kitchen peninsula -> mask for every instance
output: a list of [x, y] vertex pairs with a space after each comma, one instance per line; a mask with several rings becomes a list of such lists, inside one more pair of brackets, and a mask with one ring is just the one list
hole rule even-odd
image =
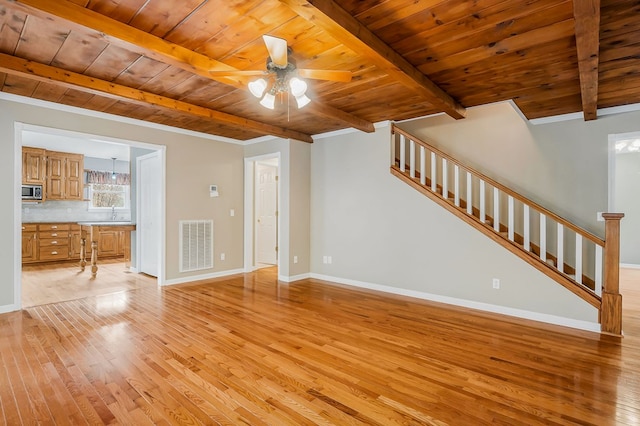
[[91, 253], [91, 274], [92, 278], [96, 277], [98, 269], [97, 265], [99, 252], [108, 256], [123, 251], [126, 264], [130, 267], [131, 255], [131, 231], [136, 230], [136, 225], [129, 222], [101, 221], [103, 222], [78, 222], [80, 229], [80, 265], [81, 271], [85, 271], [86, 261], [87, 239], [90, 243]]

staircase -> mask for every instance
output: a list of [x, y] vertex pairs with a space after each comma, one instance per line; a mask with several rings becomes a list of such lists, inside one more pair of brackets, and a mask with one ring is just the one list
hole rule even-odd
[[391, 173], [396, 176], [554, 280], [597, 309], [602, 333], [622, 336], [622, 297], [619, 291], [619, 226], [623, 213], [604, 213], [605, 225], [605, 236], [604, 240], [573, 224], [543, 207], [468, 166], [464, 166], [447, 154], [393, 125], [391, 129]]

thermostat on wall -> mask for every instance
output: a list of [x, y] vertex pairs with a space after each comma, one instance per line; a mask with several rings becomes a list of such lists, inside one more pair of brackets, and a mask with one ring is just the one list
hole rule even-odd
[[217, 197], [219, 196], [218, 189], [217, 185], [210, 185], [209, 187], [210, 193], [210, 197]]

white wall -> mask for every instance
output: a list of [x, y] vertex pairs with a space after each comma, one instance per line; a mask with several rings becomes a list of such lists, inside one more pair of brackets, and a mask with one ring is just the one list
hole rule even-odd
[[615, 174], [615, 209], [625, 213], [625, 217], [621, 220], [621, 238], [620, 247], [621, 263], [636, 265], [640, 265], [640, 153], [622, 153], [616, 155]]
[[[380, 129], [374, 134], [356, 133], [319, 140], [312, 146], [311, 217], [311, 270], [314, 275], [341, 281], [385, 286], [401, 293], [406, 291], [452, 298], [560, 318], [597, 323], [596, 310], [527, 264], [394, 177], [389, 174], [389, 129]], [[596, 211], [607, 211], [607, 135], [621, 128], [627, 129], [640, 126], [640, 114], [628, 113], [621, 117], [602, 117], [600, 124], [579, 122], [557, 123], [536, 127], [526, 124], [508, 103], [469, 110], [468, 118], [454, 123], [446, 116], [401, 124], [412, 132], [433, 139], [441, 149], [471, 163], [484, 172], [572, 219], [576, 219], [593, 232], [601, 231], [601, 224], [595, 221]], [[501, 279], [501, 290], [492, 290], [492, 278]], [[323, 256], [332, 256], [332, 265], [322, 263]]]
[[[88, 115], [75, 113], [77, 109], [39, 102], [37, 106], [12, 101], [21, 99], [4, 95], [0, 100], [0, 176], [4, 184], [0, 186], [0, 197], [5, 200], [14, 200], [18, 197], [16, 176], [20, 164], [15, 150], [15, 126], [17, 122], [78, 132], [112, 138], [166, 146], [166, 279], [169, 283], [194, 279], [201, 276], [220, 274], [241, 270], [243, 263], [243, 150], [242, 146], [173, 131], [136, 125], [134, 121], [123, 123], [104, 118], [109, 116], [101, 114]], [[178, 221], [185, 219], [214, 219], [215, 251], [215, 268], [189, 273], [179, 273], [178, 242]], [[20, 221], [20, 209], [13, 210], [13, 202], [4, 203], [3, 220], [0, 229], [0, 270], [5, 271], [5, 279], [0, 282], [0, 312], [15, 309], [14, 283], [20, 272], [19, 251], [14, 253], [19, 234], [15, 221]], [[208, 186], [213, 183], [219, 184], [221, 196], [215, 199], [209, 197]], [[227, 260], [221, 261], [219, 255], [224, 251]], [[235, 217], [230, 217], [230, 208], [235, 210]]]

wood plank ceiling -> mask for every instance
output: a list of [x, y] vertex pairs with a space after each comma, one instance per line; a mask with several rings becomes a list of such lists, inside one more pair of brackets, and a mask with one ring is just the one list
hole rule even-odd
[[[640, 102], [640, 2], [633, 0], [397, 0], [0, 0], [0, 88], [4, 92], [242, 140], [272, 135], [312, 142], [312, 135], [350, 127], [371, 132], [375, 121], [408, 119], [441, 112], [462, 120], [468, 107], [512, 99], [529, 119], [582, 111], [586, 120], [597, 118], [597, 109]], [[275, 110], [264, 109], [246, 89], [249, 78], [214, 76], [209, 71], [263, 70], [268, 54], [262, 39], [263, 33], [286, 39], [300, 68], [352, 71], [351, 83], [308, 80], [312, 103], [302, 109], [285, 101], [277, 103]]]

